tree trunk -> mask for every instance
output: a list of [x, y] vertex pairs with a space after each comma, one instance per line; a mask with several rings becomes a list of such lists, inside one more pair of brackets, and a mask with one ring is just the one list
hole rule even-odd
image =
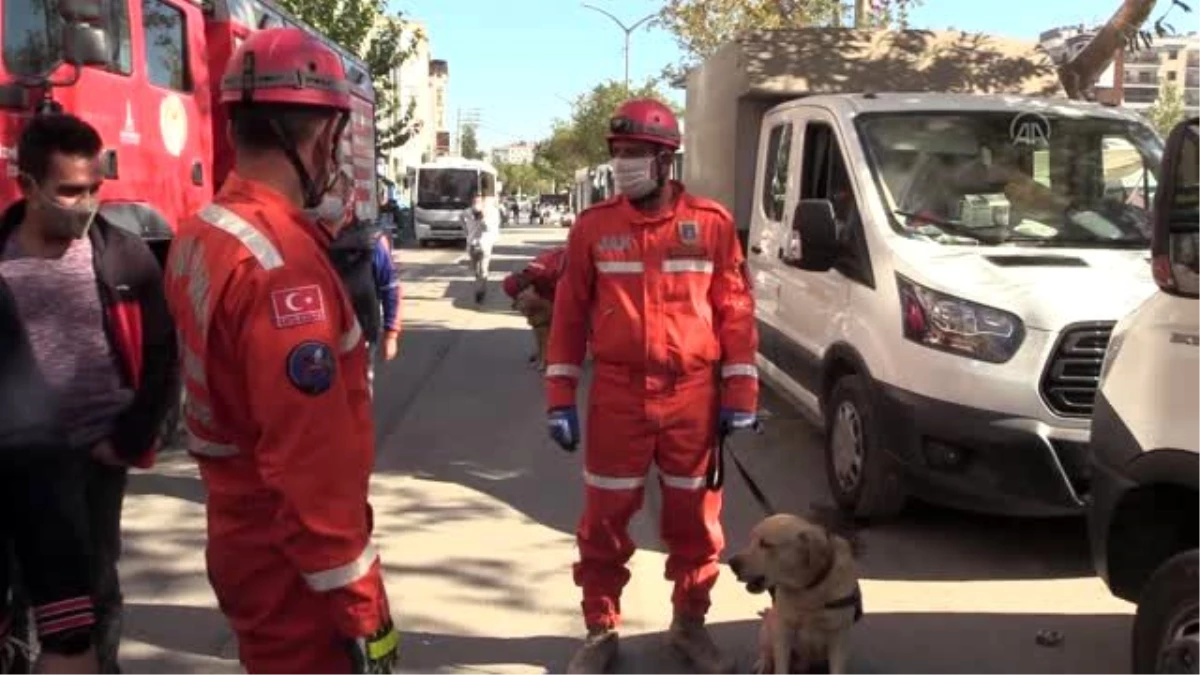
[[855, 0], [854, 7], [854, 27], [857, 29], [864, 29], [868, 27], [867, 25], [869, 17], [869, 0]]
[[1058, 71], [1061, 82], [1068, 97], [1074, 99], [1085, 98], [1092, 90], [1096, 81], [1126, 43], [1132, 43], [1141, 27], [1155, 6], [1157, 0], [1123, 0], [1119, 8], [1086, 46], [1072, 59], [1060, 67]]

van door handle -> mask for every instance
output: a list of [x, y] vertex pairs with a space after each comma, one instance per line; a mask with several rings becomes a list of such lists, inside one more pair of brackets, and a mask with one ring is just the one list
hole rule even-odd
[[763, 250], [761, 246], [756, 244], [756, 245], [751, 246], [751, 252], [757, 255], [762, 254]]

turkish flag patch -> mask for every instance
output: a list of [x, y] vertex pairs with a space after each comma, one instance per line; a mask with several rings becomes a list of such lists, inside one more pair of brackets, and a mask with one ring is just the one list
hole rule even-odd
[[307, 285], [272, 292], [271, 298], [274, 324], [278, 328], [293, 327], [323, 321], [327, 318], [320, 287], [316, 285]]

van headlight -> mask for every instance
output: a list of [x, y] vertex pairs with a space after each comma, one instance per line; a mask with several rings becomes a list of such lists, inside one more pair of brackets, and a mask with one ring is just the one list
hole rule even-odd
[[897, 283], [900, 297], [903, 334], [907, 339], [927, 347], [992, 363], [1005, 363], [1013, 357], [1023, 341], [1025, 333], [1022, 321], [1014, 314], [926, 288], [898, 274]]

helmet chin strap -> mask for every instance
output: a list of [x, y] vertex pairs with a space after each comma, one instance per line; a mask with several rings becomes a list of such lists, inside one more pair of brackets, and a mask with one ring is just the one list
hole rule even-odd
[[[303, 209], [313, 209], [319, 206], [323, 197], [328, 191], [336, 174], [331, 174], [326, 181], [327, 185], [318, 185], [304, 165], [296, 149], [296, 145], [278, 122], [273, 119], [270, 125], [275, 134], [278, 143], [296, 172], [300, 181], [303, 198]], [[344, 113], [339, 115], [333, 143], [330, 151], [331, 159], [336, 164], [338, 147], [343, 132], [349, 120], [349, 115]]]

